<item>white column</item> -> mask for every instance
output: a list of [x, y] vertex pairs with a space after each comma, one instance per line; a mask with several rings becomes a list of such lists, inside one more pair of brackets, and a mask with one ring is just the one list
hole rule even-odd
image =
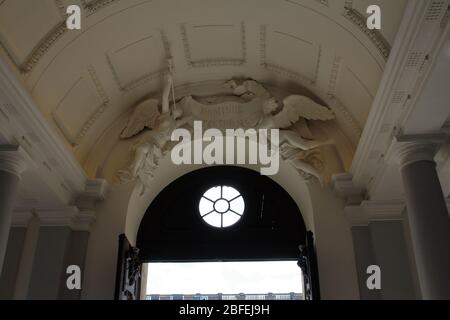
[[25, 170], [26, 166], [23, 157], [20, 155], [18, 146], [10, 145], [1, 145], [0, 148], [0, 275], [2, 270], [4, 259], [6, 252], [10, 228], [13, 209], [18, 191], [21, 173]]
[[450, 299], [450, 220], [446, 203], [437, 173], [434, 157], [439, 148], [439, 144], [436, 139], [415, 137], [402, 137], [398, 139], [399, 143], [397, 152], [401, 167], [401, 171], [404, 187], [412, 242], [423, 299]]

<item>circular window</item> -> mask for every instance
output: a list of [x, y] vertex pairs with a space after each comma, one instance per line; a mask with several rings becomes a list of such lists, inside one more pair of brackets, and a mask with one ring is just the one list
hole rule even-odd
[[199, 211], [201, 216], [205, 222], [214, 227], [223, 228], [233, 225], [241, 219], [245, 206], [243, 196], [235, 189], [228, 186], [217, 186], [212, 188], [211, 188], [204, 193], [199, 204]]

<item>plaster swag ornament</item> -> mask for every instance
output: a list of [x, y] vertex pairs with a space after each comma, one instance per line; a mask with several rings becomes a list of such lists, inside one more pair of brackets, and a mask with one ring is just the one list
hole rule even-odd
[[203, 122], [203, 129], [216, 128], [221, 130], [230, 129], [280, 129], [280, 153], [282, 158], [290, 163], [301, 175], [305, 180], [309, 181], [315, 178], [323, 185], [323, 179], [322, 175], [325, 164], [320, 147], [334, 144], [333, 140], [321, 141], [314, 139], [308, 126], [308, 121], [329, 121], [335, 119], [335, 115], [330, 109], [315, 102], [306, 96], [292, 95], [285, 98], [280, 103], [264, 86], [253, 80], [247, 80], [239, 82], [235, 80], [228, 81], [223, 85], [232, 91], [233, 95], [225, 95], [205, 97], [198, 97], [188, 96], [184, 97], [170, 107], [169, 98], [173, 85], [173, 79], [170, 71], [162, 96], [161, 111], [159, 111], [159, 101], [155, 99], [149, 99], [136, 106], [120, 136], [124, 140], [140, 135], [139, 141], [130, 149], [133, 159], [130, 165], [118, 172], [118, 178], [122, 184], [137, 179], [142, 183], [142, 194], [146, 187], [150, 186], [154, 171], [158, 168], [159, 160], [170, 150], [171, 135], [174, 129], [182, 127], [192, 131], [194, 120]]

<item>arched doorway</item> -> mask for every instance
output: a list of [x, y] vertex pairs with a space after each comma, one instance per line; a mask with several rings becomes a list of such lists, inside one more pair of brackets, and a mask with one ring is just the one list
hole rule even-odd
[[[317, 279], [317, 270], [311, 234], [307, 232], [301, 213], [296, 203], [284, 189], [271, 179], [247, 168], [228, 166], [216, 166], [201, 169], [191, 172], [175, 180], [160, 192], [147, 209], [138, 231], [136, 246], [139, 250], [138, 256], [140, 263], [159, 262], [254, 261], [298, 261], [305, 275], [305, 295], [312, 299], [312, 277]], [[301, 253], [298, 247], [307, 248], [309, 235], [309, 258], [306, 249]], [[119, 269], [125, 263], [119, 259]], [[129, 244], [122, 249], [129, 250]], [[122, 254], [126, 261], [127, 254]], [[127, 261], [134, 261], [129, 256]], [[125, 272], [118, 272], [119, 277]], [[120, 288], [117, 294], [120, 299]]]

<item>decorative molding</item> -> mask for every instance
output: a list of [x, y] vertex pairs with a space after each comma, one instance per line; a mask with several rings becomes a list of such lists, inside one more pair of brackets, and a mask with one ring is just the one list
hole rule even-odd
[[[109, 54], [106, 54], [107, 64], [112, 74], [114, 79], [120, 90], [125, 92], [136, 88], [148, 82], [157, 78], [162, 78], [167, 72], [166, 68], [158, 69], [159, 70], [149, 72], [130, 82], [125, 84], [121, 81], [117, 71], [113, 63]], [[168, 40], [163, 30], [159, 31], [167, 59], [171, 56], [170, 45]]]
[[[354, 176], [354, 180], [357, 185], [368, 189], [369, 195], [378, 183], [379, 176], [374, 177], [373, 173], [380, 172], [380, 168], [385, 166], [384, 161], [370, 160], [370, 156], [375, 148], [382, 153], [387, 154], [386, 150], [390, 149], [391, 141], [381, 134], [387, 123], [395, 129], [394, 135], [401, 128], [399, 124], [402, 120], [402, 114], [409, 112], [415, 107], [414, 97], [419, 96], [421, 89], [416, 89], [413, 98], [409, 99], [399, 94], [398, 91], [405, 91], [409, 93], [416, 84], [421, 81], [423, 74], [414, 70], [407, 66], [407, 58], [411, 52], [423, 47], [436, 48], [436, 44], [441, 41], [441, 29], [432, 28], [436, 31], [431, 35], [429, 22], [425, 21], [424, 14], [429, 4], [428, 2], [416, 0], [409, 0], [405, 13], [397, 35], [398, 40], [394, 44], [376, 95], [352, 164], [351, 171]], [[399, 102], [402, 98], [404, 107], [400, 108], [396, 105], [392, 106], [392, 101]], [[371, 177], [375, 178], [370, 189], [368, 185]], [[431, 56], [437, 52], [430, 52]], [[405, 105], [405, 101], [410, 102]]]
[[84, 124], [80, 130], [75, 138], [75, 142], [78, 144], [81, 142], [88, 131], [92, 126], [100, 117], [108, 107], [110, 101], [95, 71], [94, 67], [91, 64], [88, 68], [88, 72], [95, 86], [97, 91], [103, 102], [94, 112]]
[[360, 204], [363, 198], [364, 190], [356, 186], [353, 182], [353, 176], [349, 173], [339, 173], [341, 174], [336, 174], [332, 176], [332, 189], [338, 196], [346, 198], [347, 204]]
[[318, 54], [316, 67], [315, 72], [315, 78], [313, 84], [316, 84], [318, 79], [320, 68], [320, 66], [322, 58], [322, 45], [318, 45]]
[[40, 221], [41, 227], [58, 226], [71, 226], [72, 220], [77, 213], [78, 213], [78, 209], [75, 207], [68, 207], [64, 208], [36, 208], [35, 211], [36, 215], [39, 217]]
[[88, 180], [86, 184], [85, 191], [78, 196], [75, 203], [79, 211], [77, 215], [72, 219], [72, 228], [79, 230], [89, 230], [91, 224], [95, 222], [96, 218], [96, 203], [105, 199], [106, 198], [109, 186], [106, 180], [100, 179], [94, 180]]
[[360, 206], [349, 206], [345, 207], [344, 211], [347, 218], [351, 225], [352, 226], [368, 226], [371, 222], [382, 221], [399, 221], [403, 220], [403, 213], [406, 207], [406, 206], [403, 200], [396, 200], [392, 201], [363, 201]]
[[336, 55], [334, 58], [330, 76], [328, 87], [328, 95], [330, 98], [334, 98], [336, 94], [336, 91], [339, 74], [340, 69], [343, 59], [339, 56]]
[[353, 77], [361, 86], [366, 92], [370, 97], [372, 101], [374, 99], [374, 95], [367, 86], [358, 75], [358, 74], [351, 69], [348, 65], [345, 65], [346, 70], [350, 73]]
[[337, 99], [336, 93], [338, 82], [340, 69], [344, 60], [339, 56], [335, 55], [331, 71], [330, 78], [328, 86], [328, 97], [332, 102], [328, 104], [333, 110], [336, 114], [340, 114], [344, 117], [345, 121], [343, 125], [347, 126], [350, 131], [359, 139], [362, 134], [362, 129], [357, 121], [353, 116], [338, 98]]
[[[13, 112], [9, 112], [11, 120], [11, 125], [8, 130], [7, 135], [17, 141], [21, 141], [23, 136], [23, 131], [33, 135], [40, 141], [39, 148], [33, 148], [30, 152], [30, 163], [41, 163], [47, 159], [50, 154], [58, 165], [54, 167], [54, 174], [50, 175], [43, 175], [43, 180], [55, 190], [61, 200], [65, 201], [72, 196], [84, 190], [86, 180], [86, 176], [83, 170], [71, 151], [67, 147], [67, 146], [44, 117], [26, 89], [21, 81], [17, 77], [16, 73], [12, 71], [11, 67], [4, 62], [0, 60], [0, 85], [2, 96], [5, 102], [13, 108]], [[62, 189], [59, 184], [63, 181], [67, 181], [69, 193]], [[1, 130], [6, 129], [2, 127]]]
[[403, 200], [398, 200], [396, 201], [363, 201], [361, 205], [364, 211], [367, 215], [370, 221], [381, 221], [398, 220], [402, 220], [404, 211], [406, 207], [406, 205]]
[[25, 161], [23, 148], [22, 150], [20, 146], [14, 145], [0, 145], [0, 171], [7, 172], [16, 176], [20, 179], [22, 173], [26, 170], [27, 166], [27, 162]]
[[64, 5], [63, 0], [55, 0], [56, 7], [58, 8], [60, 12], [63, 17], [66, 17], [67, 13], [66, 12], [66, 8], [67, 8], [65, 4]]
[[359, 124], [353, 116], [338, 98], [334, 96], [330, 97], [329, 96], [330, 100], [329, 106], [336, 114], [340, 114], [346, 119], [345, 124], [358, 138], [362, 136], [362, 129]]
[[83, 6], [84, 8], [87, 12], [87, 17], [88, 17], [94, 14], [99, 10], [114, 3], [120, 1], [118, 0], [97, 0], [89, 2], [85, 0], [82, 0]]
[[192, 68], [205, 68], [219, 66], [239, 66], [245, 64], [247, 61], [247, 53], [246, 34], [246, 30], [244, 22], [241, 22], [241, 40], [242, 58], [216, 58], [197, 60], [192, 60], [189, 38], [187, 33], [186, 24], [181, 24], [180, 28], [181, 36], [183, 43], [185, 58], [187, 65]]
[[104, 200], [106, 197], [108, 190], [108, 186], [109, 188], [107, 181], [103, 179], [96, 179], [94, 180], [88, 180], [86, 184], [85, 190], [82, 194], [83, 197], [85, 197], [97, 200]]
[[343, 16], [346, 18], [359, 28], [362, 32], [368, 36], [371, 41], [377, 48], [386, 61], [389, 56], [391, 50], [391, 46], [381, 33], [381, 32], [375, 29], [371, 30], [367, 28], [367, 18], [362, 14], [347, 4], [346, 3]]
[[428, 21], [436, 21], [440, 20], [445, 16], [445, 12], [449, 10], [449, 4], [447, 0], [434, 0], [430, 1], [430, 4], [426, 11], [425, 16], [425, 20]]
[[317, 81], [319, 70], [322, 54], [322, 47], [320, 44], [318, 47], [318, 52], [317, 63], [315, 72], [314, 79], [312, 79], [297, 72], [292, 70], [287, 69], [278, 65], [272, 64], [267, 62], [267, 25], [261, 25], [260, 30], [260, 65], [264, 68], [282, 76], [291, 78], [300, 82], [306, 83], [311, 85], [315, 85]]
[[439, 133], [435, 134], [417, 135], [399, 135], [394, 140], [386, 155], [387, 161], [399, 163], [402, 167], [412, 163], [423, 161], [434, 161], [434, 158], [439, 150], [441, 145], [447, 141], [447, 135]]
[[37, 208], [33, 209], [34, 214], [39, 218], [40, 222], [40, 227], [67, 227], [75, 231], [88, 231], [96, 219], [94, 211], [88, 211], [80, 210], [76, 207], [72, 206], [67, 207], [53, 208]]
[[11, 227], [28, 227], [30, 221], [34, 216], [33, 212], [32, 210], [22, 211], [16, 211], [15, 209], [12, 216]]
[[68, 30], [66, 26], [66, 15], [65, 8], [61, 1], [62, 0], [54, 0], [56, 6], [61, 14], [61, 22], [54, 27], [38, 44], [31, 52], [28, 56], [23, 63], [19, 63], [17, 60], [7, 47], [7, 46], [0, 42], [0, 46], [2, 47], [6, 54], [16, 66], [20, 71], [24, 75], [29, 74], [44, 55], [45, 55], [61, 36], [65, 34]]
[[94, 211], [87, 211], [83, 210], [83, 211], [78, 212], [73, 218], [70, 225], [71, 229], [75, 231], [89, 231], [93, 223], [94, 224], [96, 220], [96, 215]]
[[[64, 135], [67, 140], [74, 146], [79, 145], [85, 136], [88, 131], [92, 126], [104, 112], [109, 105], [110, 101], [101, 83], [93, 66], [89, 64], [87, 71], [91, 80], [95, 87], [97, 93], [102, 101], [102, 102], [90, 116], [81, 127], [76, 134], [75, 137], [70, 136], [66, 129], [64, 124], [56, 113], [60, 105], [52, 112], [52, 116], [58, 127]], [[81, 76], [63, 97], [67, 96], [70, 92], [79, 82], [83, 80], [83, 76]]]
[[[329, 14], [320, 11], [305, 4], [306, 0], [283, 0], [286, 2], [293, 5], [300, 7], [304, 10], [308, 10], [314, 13], [319, 15], [328, 20], [344, 31], [350, 34], [357, 39], [360, 44], [368, 53], [372, 58], [382, 72], [384, 69], [384, 64], [380, 60], [378, 54], [373, 52], [374, 50], [370, 45], [368, 46], [355, 36], [353, 32], [348, 28], [348, 26], [343, 19], [336, 19]], [[346, 1], [344, 7], [347, 8], [347, 7], [351, 8], [352, 4], [352, 0]]]
[[329, 0], [314, 0], [317, 2], [327, 7], [329, 7]]
[[441, 29], [444, 29], [446, 27], [450, 20], [450, 6], [449, 6], [446, 13], [443, 18], [441, 22]]

